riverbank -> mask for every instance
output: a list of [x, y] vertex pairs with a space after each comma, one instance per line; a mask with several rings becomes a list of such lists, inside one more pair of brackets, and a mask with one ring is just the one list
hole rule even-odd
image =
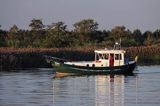
[[[94, 58], [94, 50], [98, 48], [94, 47], [91, 47], [89, 48], [0, 48], [0, 70], [8, 70], [17, 69], [34, 68], [51, 67], [45, 60], [44, 55], [48, 55], [57, 57], [61, 58], [75, 61], [88, 60], [93, 60]], [[136, 47], [122, 48], [125, 49], [127, 51], [127, 55], [133, 56], [134, 58], [137, 54], [139, 57], [138, 63], [139, 65], [148, 64], [160, 64], [160, 47], [156, 46], [151, 46], [147, 47]]]

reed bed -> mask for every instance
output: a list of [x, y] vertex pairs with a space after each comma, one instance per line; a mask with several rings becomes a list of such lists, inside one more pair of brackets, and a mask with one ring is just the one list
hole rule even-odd
[[146, 46], [148, 47], [144, 46], [140, 46], [142, 47], [133, 47], [125, 48], [128, 53], [133, 56], [137, 55], [142, 56], [154, 56], [155, 54], [159, 54], [160, 56], [160, 47], [156, 46]]
[[[47, 64], [43, 55], [48, 55], [57, 57], [61, 58], [75, 61], [88, 60], [93, 60], [94, 58], [94, 50], [97, 49], [101, 49], [103, 48], [93, 47], [88, 47], [84, 48], [0, 48], [0, 70], [23, 68], [29, 68], [48, 67], [52, 67], [48, 64]], [[143, 46], [139, 47], [135, 47], [123, 48], [124, 49], [127, 51], [127, 54], [134, 57], [138, 55], [139, 57], [139, 63], [154, 63], [155, 60], [156, 62], [156, 64], [160, 64], [160, 47], [156, 46], [151, 46], [145, 47], [147, 46]]]

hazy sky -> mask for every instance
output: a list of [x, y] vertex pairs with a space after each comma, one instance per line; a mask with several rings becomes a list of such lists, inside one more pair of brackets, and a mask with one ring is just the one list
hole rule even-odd
[[149, 30], [153, 31], [157, 29], [160, 29], [160, 0], [0, 0], [0, 22], [1, 28], [5, 29], [9, 29], [13, 24], [15, 24], [20, 28], [24, 29], [28, 29], [29, 24], [32, 19], [35, 18], [42, 19], [43, 23], [46, 25], [48, 25], [54, 22], [62, 21], [66, 24], [67, 24], [69, 29], [71, 29], [73, 24], [83, 19], [87, 19], [90, 18], [96, 20], [99, 24], [99, 29], [103, 30], [104, 29], [109, 30], [115, 26], [119, 25], [123, 25], [127, 27], [128, 29], [133, 30], [138, 28], [139, 29], [143, 31]]

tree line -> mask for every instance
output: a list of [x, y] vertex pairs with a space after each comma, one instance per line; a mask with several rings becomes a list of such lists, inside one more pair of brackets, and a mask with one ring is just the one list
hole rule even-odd
[[113, 44], [121, 39], [121, 43], [123, 47], [138, 46], [145, 46], [160, 45], [160, 29], [155, 30], [154, 32], [148, 31], [142, 32], [138, 29], [133, 30], [135, 31], [131, 31], [124, 26], [117, 26], [110, 30], [99, 30], [98, 28], [98, 24], [95, 20], [91, 19], [84, 19], [80, 21], [73, 24], [74, 29], [70, 31], [70, 30], [67, 29], [67, 25], [63, 22], [61, 21], [48, 25], [44, 25], [41, 19], [32, 19], [29, 25], [30, 29], [28, 30], [21, 29], [14, 25], [8, 30], [2, 30], [0, 25], [0, 47], [5, 47], [26, 48], [41, 48], [39, 47], [45, 48], [58, 47], [56, 48], [65, 47], [73, 47], [94, 46], [112, 46]]

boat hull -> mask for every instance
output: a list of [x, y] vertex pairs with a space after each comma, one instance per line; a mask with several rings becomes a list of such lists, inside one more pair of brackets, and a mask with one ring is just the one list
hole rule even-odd
[[126, 65], [121, 66], [107, 67], [90, 67], [80, 66], [70, 65], [58, 62], [52, 62], [52, 66], [53, 66], [56, 72], [63, 73], [77, 74], [86, 75], [101, 74], [128, 74], [132, 73], [136, 66], [136, 62], [131, 63]]

